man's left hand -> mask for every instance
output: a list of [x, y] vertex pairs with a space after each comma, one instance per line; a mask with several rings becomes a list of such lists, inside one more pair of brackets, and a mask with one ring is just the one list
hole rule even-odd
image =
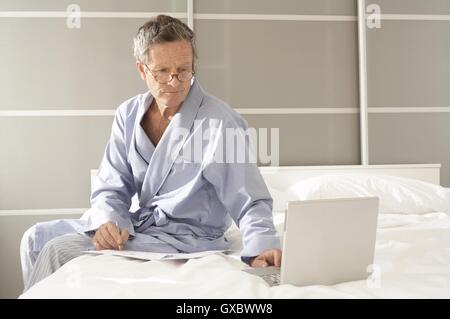
[[279, 267], [281, 266], [281, 262], [282, 252], [280, 249], [270, 249], [264, 251], [258, 256], [253, 259], [250, 263], [250, 266], [255, 267], [263, 267], [274, 266]]

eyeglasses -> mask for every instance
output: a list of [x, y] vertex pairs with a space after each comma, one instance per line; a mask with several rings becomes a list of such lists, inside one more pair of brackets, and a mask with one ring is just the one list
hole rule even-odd
[[166, 84], [170, 82], [173, 78], [175, 75], [179, 82], [185, 82], [191, 80], [195, 72], [186, 70], [179, 73], [175, 73], [173, 74], [167, 71], [157, 71], [155, 72], [151, 70], [147, 64], [143, 63], [156, 81], [161, 84]]

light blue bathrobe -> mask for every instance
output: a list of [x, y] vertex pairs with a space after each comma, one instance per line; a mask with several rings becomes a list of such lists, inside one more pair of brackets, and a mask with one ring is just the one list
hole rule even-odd
[[[149, 139], [140, 124], [154, 97], [149, 93], [138, 95], [126, 101], [117, 109], [110, 138], [105, 151], [91, 197], [91, 208], [78, 220], [59, 220], [37, 224], [35, 236], [35, 250], [40, 251], [45, 243], [52, 238], [67, 233], [91, 233], [104, 223], [110, 221], [117, 222], [120, 228], [127, 228], [131, 236], [124, 249], [160, 252], [191, 252], [228, 249], [228, 243], [224, 235], [233, 220], [239, 226], [243, 239], [243, 256], [256, 256], [266, 249], [280, 247], [280, 242], [272, 221], [272, 198], [255, 163], [227, 163], [225, 153], [229, 155], [225, 146], [230, 141], [225, 139], [227, 130], [241, 129], [246, 130], [247, 124], [243, 118], [222, 101], [206, 94], [195, 79], [182, 106], [172, 119], [156, 148]], [[237, 134], [235, 151], [239, 154], [250, 151], [247, 136]], [[135, 212], [130, 212], [131, 199], [137, 192], [140, 208]], [[222, 157], [216, 155], [223, 153]]]

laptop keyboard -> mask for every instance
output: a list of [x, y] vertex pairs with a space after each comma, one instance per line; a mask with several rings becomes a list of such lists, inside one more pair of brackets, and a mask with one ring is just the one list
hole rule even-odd
[[274, 274], [270, 274], [260, 275], [260, 277], [261, 277], [271, 286], [276, 286], [280, 284], [280, 273], [272, 273]]
[[280, 268], [278, 267], [262, 267], [260, 268], [250, 268], [244, 269], [242, 270], [246, 272], [260, 277], [266, 281], [270, 286], [273, 286], [280, 285]]

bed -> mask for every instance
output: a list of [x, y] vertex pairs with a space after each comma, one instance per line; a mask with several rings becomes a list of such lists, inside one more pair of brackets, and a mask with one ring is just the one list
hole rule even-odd
[[274, 223], [282, 238], [286, 201], [293, 200], [373, 195], [380, 197], [380, 206], [374, 264], [366, 280], [343, 283], [331, 286], [317, 286], [298, 287], [287, 285], [270, 288], [263, 279], [240, 271], [247, 266], [240, 261], [241, 238], [238, 229], [234, 225], [227, 231], [226, 236], [231, 244], [230, 254], [219, 253], [185, 261], [176, 260], [156, 261], [147, 261], [108, 255], [84, 255], [69, 262], [52, 275], [38, 283], [19, 298], [450, 298], [450, 189], [439, 186], [440, 164], [427, 165], [326, 166], [312, 167], [262, 167], [261, 172], [274, 199]]

